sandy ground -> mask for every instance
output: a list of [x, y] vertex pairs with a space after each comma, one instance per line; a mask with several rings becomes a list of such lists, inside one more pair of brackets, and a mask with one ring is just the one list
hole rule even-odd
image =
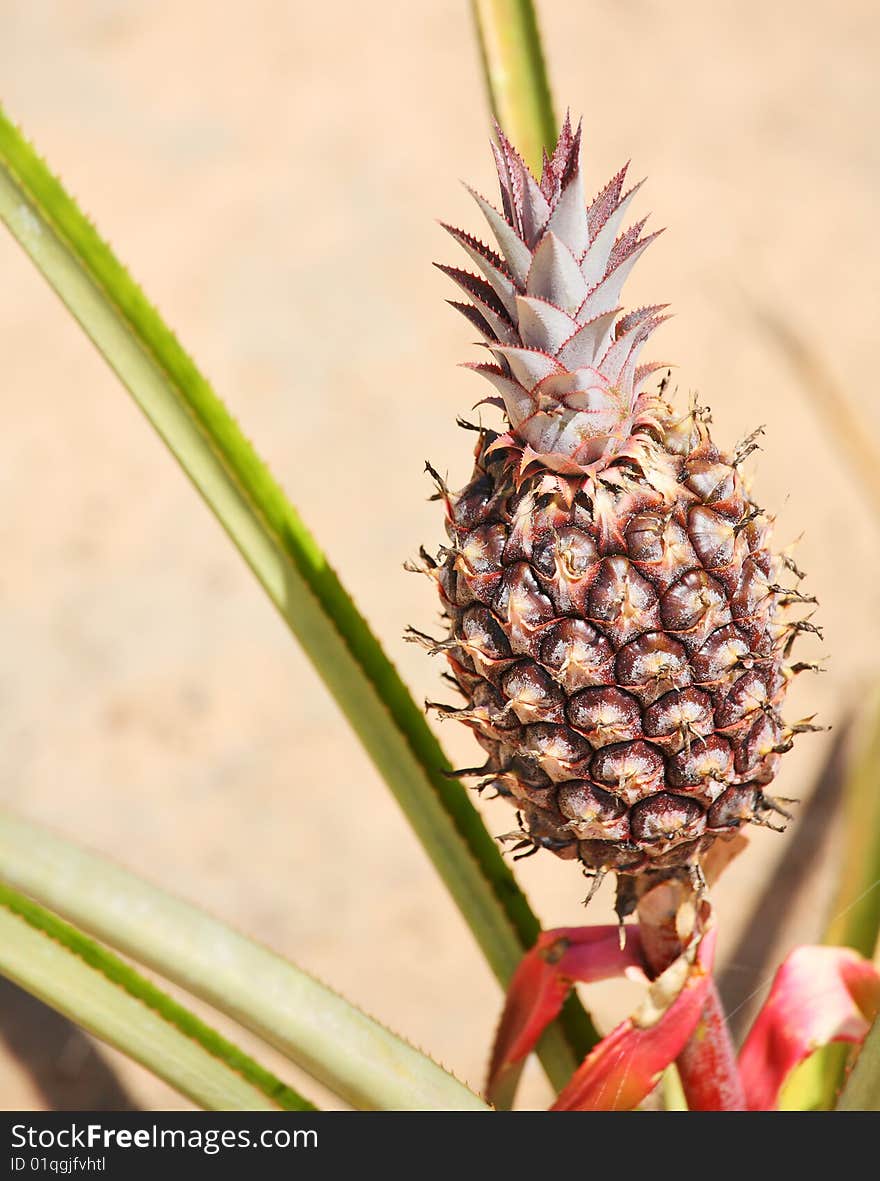
[[[439, 669], [399, 638], [406, 622], [430, 626], [436, 609], [429, 587], [400, 568], [419, 543], [439, 540], [442, 523], [421, 469], [426, 454], [458, 484], [468, 476], [469, 443], [453, 423], [477, 398], [477, 383], [455, 363], [473, 356], [468, 329], [442, 302], [453, 293], [429, 262], [456, 255], [434, 218], [480, 224], [456, 178], [492, 188], [485, 105], [465, 3], [333, 4], [7, 0], [0, 9], [0, 65], [5, 101], [151, 295], [270, 462], [419, 698], [436, 694]], [[0, 235], [0, 348], [2, 352], [0, 798], [218, 914], [288, 955], [478, 1085], [500, 996], [462, 921], [336, 708], [230, 545], [109, 371], [12, 241]], [[873, 326], [877, 315], [877, 6], [865, 2], [547, 3], [543, 19], [558, 101], [585, 115], [586, 174], [595, 189], [627, 158], [649, 179], [638, 208], [669, 228], [630, 282], [629, 303], [669, 300], [677, 313], [655, 346], [677, 363], [681, 391], [699, 390], [729, 444], [762, 422], [768, 427], [754, 482], [760, 502], [778, 510], [781, 539], [804, 535], [798, 555], [820, 600], [826, 639], [804, 655], [832, 655], [828, 673], [796, 688], [790, 711], [834, 721], [871, 678], [878, 644], [877, 518], [773, 338], [756, 323], [755, 309], [769, 306], [809, 343], [875, 434]], [[27, 1005], [0, 1042], [0, 1107], [36, 1107], [95, 1094], [92, 1049]], [[760, 922], [760, 892], [797, 830], [785, 838], [761, 831], [717, 895], [727, 958], [750, 923]], [[543, 856], [522, 864], [520, 878], [547, 926], [581, 922], [582, 882], [571, 866]], [[810, 890], [779, 945], [817, 937], [828, 897], [828, 854], [807, 867]], [[101, 1054], [136, 1107], [186, 1106], [169, 1088], [102, 1048]], [[805, 738], [785, 765], [780, 794], [807, 795], [829, 738]], [[594, 994], [596, 1016], [606, 1027], [631, 997], [616, 987]], [[447, 724], [441, 734], [454, 758], [472, 761], [471, 740]], [[752, 963], [728, 965], [744, 1000], [756, 985]], [[541, 1072], [529, 1069], [523, 1104], [547, 1103]], [[483, 806], [493, 834], [511, 826], [506, 806]], [[608, 910], [608, 890], [595, 903], [594, 922]]]

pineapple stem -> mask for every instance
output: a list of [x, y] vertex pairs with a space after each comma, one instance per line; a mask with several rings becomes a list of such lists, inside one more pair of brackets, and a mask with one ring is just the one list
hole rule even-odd
[[[734, 1049], [718, 990], [713, 980], [710, 984], [703, 1010], [695, 1030], [675, 1062], [689, 1110], [712, 1111], [735, 1111], [747, 1109]], [[659, 975], [682, 953], [700, 922], [700, 912], [704, 904], [703, 887], [686, 872], [676, 869], [656, 882], [635, 883], [638, 897], [637, 911], [643, 952], [646, 962], [653, 975]]]
[[698, 1025], [676, 1062], [682, 1086], [690, 1110], [709, 1111], [745, 1111], [747, 1108], [734, 1050], [720, 996], [713, 979]]

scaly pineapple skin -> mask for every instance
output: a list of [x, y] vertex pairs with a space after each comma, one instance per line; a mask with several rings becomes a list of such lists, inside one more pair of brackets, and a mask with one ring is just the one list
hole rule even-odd
[[792, 739], [778, 713], [788, 682], [784, 657], [797, 625], [785, 623], [785, 594], [778, 584], [781, 562], [767, 547], [770, 525], [745, 490], [734, 460], [714, 447], [704, 424], [692, 414], [676, 422], [669, 409], [658, 442], [676, 477], [676, 494], [664, 496], [635, 473], [620, 486], [540, 472], [518, 484], [518, 457], [487, 451], [495, 436], [481, 433], [472, 480], [458, 497], [447, 497], [449, 545], [435, 567], [450, 636], [442, 646], [467, 705], [460, 709], [437, 707], [469, 724], [488, 756], [483, 787], [490, 783], [518, 809], [525, 839], [596, 872], [636, 873], [694, 864], [712, 841], [748, 822], [762, 823], [776, 804], [762, 793]]
[[738, 470], [752, 442], [729, 456], [714, 445], [701, 412], [675, 413], [648, 380], [663, 364], [639, 362], [643, 346], [665, 319], [663, 304], [623, 310], [621, 290], [632, 268], [657, 234], [643, 235], [645, 218], [625, 228], [624, 218], [640, 185], [625, 190], [626, 166], [586, 204], [580, 176], [580, 132], [567, 117], [537, 179], [498, 127], [494, 152], [502, 202], [497, 209], [472, 190], [500, 252], [464, 231], [446, 227], [480, 273], [442, 265], [468, 299], [454, 305], [480, 334], [487, 359], [470, 366], [494, 388], [487, 402], [503, 412], [502, 433], [480, 430], [473, 479], [457, 497], [437, 479], [446, 504], [449, 545], [424, 567], [438, 582], [449, 632], [440, 642], [415, 633], [431, 650], [445, 652], [465, 705], [437, 707], [469, 725], [489, 757], [480, 774], [519, 809], [522, 845], [579, 860], [593, 874], [618, 871], [618, 905], [624, 909], [635, 875], [696, 868], [711, 842], [782, 809], [764, 792], [794, 734], [810, 724], [786, 727], [779, 713], [791, 675], [808, 665], [787, 665], [790, 648], [799, 631], [816, 630], [808, 620], [788, 620], [788, 606], [811, 601], [788, 582], [797, 569], [769, 549], [771, 521], [751, 500]]

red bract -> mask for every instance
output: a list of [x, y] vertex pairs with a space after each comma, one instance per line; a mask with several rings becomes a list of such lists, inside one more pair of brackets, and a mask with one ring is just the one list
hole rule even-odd
[[567, 994], [575, 981], [592, 982], [634, 971], [644, 980], [639, 933], [635, 928], [626, 929], [626, 942], [621, 948], [618, 926], [598, 926], [590, 928], [560, 928], [542, 933], [533, 949], [525, 955], [512, 979], [493, 1049], [486, 1092], [491, 1102], [495, 1100], [510, 1069], [518, 1066], [535, 1045], [544, 1029], [559, 1014]]
[[700, 939], [695, 955], [683, 954], [651, 984], [647, 999], [632, 1016], [614, 1029], [587, 1057], [553, 1105], [553, 1110], [627, 1110], [637, 1105], [655, 1086], [661, 1073], [682, 1051], [699, 1020], [711, 981], [710, 972], [715, 940], [713, 931]]
[[[880, 1007], [880, 977], [871, 963], [850, 949], [819, 947], [797, 948], [779, 969], [768, 998], [742, 1050], [737, 1069], [711, 973], [715, 935], [707, 907], [702, 929], [693, 934], [680, 954], [651, 982], [645, 1002], [591, 1051], [556, 1100], [553, 1110], [624, 1110], [633, 1108], [651, 1092], [663, 1070], [676, 1059], [692, 1110], [774, 1110], [784, 1078], [810, 1053], [831, 1041], [861, 1042]], [[627, 927], [624, 947], [620, 946], [616, 927], [558, 929], [544, 932], [522, 962], [512, 981], [493, 1051], [487, 1094], [496, 1097], [508, 1072], [517, 1068], [559, 1011], [574, 981], [589, 982], [625, 974], [652, 977], [641, 932], [637, 927]]]

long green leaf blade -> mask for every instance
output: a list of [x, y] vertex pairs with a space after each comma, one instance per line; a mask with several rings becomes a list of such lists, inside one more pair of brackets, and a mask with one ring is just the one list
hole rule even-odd
[[31, 897], [87, 932], [173, 981], [254, 1032], [354, 1106], [369, 1109], [486, 1110], [486, 1104], [441, 1067], [286, 960], [191, 905], [147, 883], [127, 871], [45, 829], [0, 808], [0, 882]]
[[7, 887], [0, 884], [0, 972], [100, 1038], [130, 1056], [204, 1108], [215, 1110], [316, 1110], [310, 1103], [117, 957], [52, 914]]
[[[444, 777], [449, 765], [417, 705], [308, 530], [206, 380], [87, 219], [14, 126], [0, 112], [0, 216], [139, 404], [242, 554], [320, 674], [402, 808], [464, 916], [496, 976], [506, 984], [523, 952], [537, 937], [538, 922], [460, 782]], [[595, 1029], [574, 998], [562, 1014], [563, 1037], [555, 1026], [542, 1039], [540, 1055], [552, 1082], [559, 1088], [596, 1038]]]
[[[827, 945], [852, 947], [867, 958], [873, 957], [880, 930], [880, 763], [880, 689], [876, 689], [867, 699], [861, 714], [853, 749], [847, 765], [843, 789], [845, 807], [837, 884], [823, 941]], [[794, 1072], [783, 1093], [782, 1105], [788, 1108], [829, 1110], [833, 1108], [853, 1053], [851, 1046], [837, 1043], [821, 1048]]]
[[860, 721], [855, 749], [848, 766], [844, 789], [845, 806], [843, 844], [840, 855], [840, 875], [824, 940], [827, 944], [850, 946], [868, 958], [873, 956], [880, 931], [880, 687], [868, 699]]
[[491, 108], [497, 120], [533, 172], [540, 174], [543, 150], [551, 151], [556, 142], [558, 127], [555, 117], [536, 13], [532, 0], [471, 0]]

